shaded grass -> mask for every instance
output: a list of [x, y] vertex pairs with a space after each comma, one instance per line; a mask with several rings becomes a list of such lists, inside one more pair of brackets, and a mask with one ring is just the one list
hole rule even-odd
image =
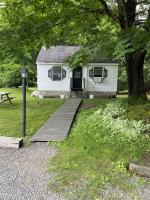
[[[141, 144], [141, 148], [135, 148], [137, 151], [132, 153], [128, 148], [128, 145], [119, 150], [114, 147], [116, 146], [107, 145], [107, 143], [104, 144], [103, 141], [96, 139], [95, 135], [98, 129], [101, 131], [101, 135], [109, 134], [109, 131], [104, 128], [99, 128], [97, 124], [87, 124], [87, 117], [92, 116], [94, 112], [100, 108], [104, 108], [108, 102], [112, 102], [117, 100], [115, 99], [94, 99], [92, 100], [85, 100], [82, 104], [75, 122], [70, 135], [68, 139], [62, 143], [57, 144], [58, 148], [58, 153], [52, 160], [50, 166], [50, 171], [56, 173], [55, 179], [50, 183], [50, 187], [54, 189], [54, 191], [61, 192], [70, 197], [70, 199], [95, 199], [98, 197], [98, 193], [99, 189], [103, 188], [108, 183], [115, 187], [119, 187], [121, 190], [129, 192], [133, 191], [137, 185], [131, 183], [127, 180], [130, 180], [130, 174], [126, 170], [126, 163], [135, 159], [140, 159], [145, 150]], [[127, 109], [129, 119], [137, 119], [142, 119], [146, 122], [147, 117], [150, 117], [149, 109], [147, 109], [149, 106], [149, 102], [144, 104], [133, 105], [128, 104], [128, 99], [122, 95], [121, 97], [117, 98]], [[145, 183], [145, 179], [139, 178], [138, 184]]]
[[138, 105], [134, 105], [133, 107], [133, 105], [128, 108], [128, 117], [129, 119], [142, 120], [146, 123], [148, 123], [146, 124], [150, 123], [150, 104], [149, 102], [141, 105], [140, 104]]
[[[10, 105], [9, 102], [5, 102], [2, 104], [0, 104], [0, 135], [4, 136], [21, 137], [22, 125], [22, 93], [21, 89], [17, 89], [3, 88], [5, 89], [0, 89], [0, 91], [5, 91], [12, 92], [11, 96], [15, 96], [16, 97], [13, 101], [12, 99], [13, 105]], [[33, 134], [37, 129], [41, 127], [41, 126], [56, 110], [59, 106], [63, 104], [64, 101], [59, 99], [39, 99], [31, 96], [32, 89], [28, 89], [27, 94], [27, 136], [29, 136]]]

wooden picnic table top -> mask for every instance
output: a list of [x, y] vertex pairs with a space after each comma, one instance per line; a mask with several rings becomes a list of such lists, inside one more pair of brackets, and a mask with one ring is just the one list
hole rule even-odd
[[10, 92], [0, 92], [0, 95], [6, 95], [12, 93]]
[[17, 97], [12, 97], [8, 95], [12, 92], [0, 92], [0, 104], [6, 101], [9, 101], [10, 104], [12, 104], [11, 100]]

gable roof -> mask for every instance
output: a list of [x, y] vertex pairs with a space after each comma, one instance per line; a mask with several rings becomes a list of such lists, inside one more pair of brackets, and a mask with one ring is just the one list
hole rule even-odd
[[71, 56], [78, 51], [79, 51], [80, 47], [78, 46], [53, 46], [48, 49], [47, 49], [44, 47], [42, 47], [38, 56], [37, 61], [37, 62], [50, 63], [63, 63], [65, 60], [66, 59]]
[[[43, 46], [40, 51], [38, 56], [36, 62], [43, 63], [64, 63], [66, 59], [70, 57], [74, 54], [80, 50], [80, 46], [53, 46], [48, 49], [47, 49]], [[98, 57], [98, 56], [94, 58], [89, 62], [92, 63], [118, 63], [117, 61], [112, 59], [103, 57]]]

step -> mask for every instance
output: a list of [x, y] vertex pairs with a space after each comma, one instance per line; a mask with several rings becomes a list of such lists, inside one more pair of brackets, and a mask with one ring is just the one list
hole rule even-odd
[[22, 138], [18, 138], [10, 137], [0, 136], [0, 148], [12, 148], [19, 149], [23, 144], [23, 139]]
[[70, 97], [73, 99], [83, 99], [88, 97], [87, 93], [86, 93], [82, 91], [72, 91]]

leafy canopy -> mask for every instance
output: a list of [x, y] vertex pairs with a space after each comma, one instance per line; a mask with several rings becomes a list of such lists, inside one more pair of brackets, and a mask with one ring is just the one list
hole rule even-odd
[[[100, 51], [106, 55], [111, 55], [122, 58], [125, 52], [132, 52], [138, 49], [145, 48], [149, 53], [150, 47], [150, 32], [149, 28], [150, 22], [150, 15], [149, 0], [141, 1], [143, 0], [133, 0], [129, 1], [119, 0], [115, 1], [111, 0], [92, 0], [88, 1], [84, 0], [50, 0], [4, 0], [6, 7], [0, 10], [1, 14], [0, 39], [0, 55], [4, 57], [7, 55], [14, 57], [16, 55], [20, 62], [26, 62], [26, 58], [34, 52], [36, 53], [43, 44], [47, 46], [62, 44], [69, 44], [80, 45], [85, 47], [78, 57], [80, 61], [85, 60], [87, 61], [87, 56], [96, 54]], [[125, 13], [126, 10], [130, 14]]]

